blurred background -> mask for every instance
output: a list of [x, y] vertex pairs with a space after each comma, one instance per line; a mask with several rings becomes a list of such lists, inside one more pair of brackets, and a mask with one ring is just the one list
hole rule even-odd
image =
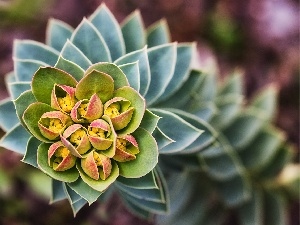
[[[279, 98], [278, 113], [276, 124], [287, 133], [289, 141], [293, 142], [299, 154], [299, 0], [250, 0], [246, 1], [224, 0], [107, 0], [105, 3], [120, 23], [129, 14], [136, 9], [140, 9], [146, 27], [163, 17], [167, 19], [173, 41], [183, 42], [190, 41], [196, 41], [198, 50], [203, 61], [212, 57], [216, 59], [219, 66], [220, 80], [235, 68], [242, 68], [245, 72], [245, 95], [250, 98], [256, 91], [270, 83], [274, 83], [279, 89]], [[18, 225], [37, 224], [41, 225], [72, 224], [94, 225], [93, 224], [122, 225], [147, 224], [129, 213], [115, 195], [111, 201], [104, 204], [97, 203], [89, 207], [84, 207], [78, 214], [75, 221], [68, 203], [64, 201], [48, 206], [50, 187], [49, 180], [34, 169], [20, 162], [21, 156], [0, 148], [0, 225]], [[14, 39], [29, 39], [44, 42], [47, 22], [50, 17], [62, 20], [74, 27], [78, 25], [84, 16], [88, 16], [101, 4], [102, 0], [0, 0], [0, 100], [8, 96], [4, 81], [4, 75], [13, 70], [12, 49]], [[299, 224], [299, 204], [295, 203], [291, 208], [290, 217], [290, 224]], [[4, 135], [0, 129], [0, 136]]]

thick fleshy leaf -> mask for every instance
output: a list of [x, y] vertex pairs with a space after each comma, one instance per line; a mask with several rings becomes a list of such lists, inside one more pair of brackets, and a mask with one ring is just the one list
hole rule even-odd
[[138, 178], [144, 176], [150, 172], [156, 165], [158, 162], [158, 152], [157, 145], [155, 140], [148, 131], [147, 131], [142, 128], [138, 128], [132, 135], [133, 135], [137, 142], [139, 147], [140, 152], [136, 155], [136, 159], [134, 160], [122, 163], [118, 163], [120, 171], [120, 175], [127, 178]]
[[42, 143], [39, 140], [34, 137], [30, 137], [30, 139], [28, 141], [26, 151], [23, 158], [22, 157], [22, 162], [26, 163], [37, 168], [38, 168], [37, 159], [37, 152], [38, 146]]
[[214, 103], [210, 102], [209, 103], [205, 103], [199, 106], [198, 106], [196, 110], [191, 110], [191, 114], [192, 113], [201, 119], [207, 122], [209, 122], [218, 112], [218, 110]]
[[265, 196], [265, 202], [264, 207], [265, 217], [264, 224], [269, 225], [283, 225], [288, 224], [288, 215], [286, 211], [287, 204], [286, 200], [282, 194], [274, 192], [276, 193], [266, 193]]
[[111, 58], [109, 50], [102, 36], [99, 32], [91, 22], [84, 18], [82, 21], [75, 30], [72, 35], [71, 39], [70, 39], [73, 44], [80, 49], [83, 54], [93, 63], [102, 62], [111, 62]]
[[100, 180], [102, 179], [96, 180], [95, 180], [91, 178], [85, 173], [81, 167], [80, 163], [78, 162], [76, 166], [78, 170], [83, 181], [92, 188], [97, 191], [102, 192], [106, 190], [117, 178], [119, 175], [119, 169], [117, 164], [113, 161], [112, 162], [112, 168], [110, 176], [105, 180]]
[[225, 81], [222, 85], [218, 90], [218, 94], [217, 95], [221, 97], [221, 96], [229, 94], [242, 95], [243, 95], [243, 85], [242, 76], [242, 72], [238, 70], [235, 70], [233, 74], [227, 77]]
[[31, 83], [29, 82], [13, 82], [8, 84], [8, 88], [10, 95], [11, 96], [13, 100], [17, 99], [22, 93], [26, 91], [31, 89]]
[[168, 110], [178, 115], [183, 119], [200, 130], [204, 131], [194, 142], [183, 151], [179, 152], [185, 154], [195, 153], [200, 151], [204, 149], [215, 142], [218, 135], [216, 131], [209, 124], [197, 117], [192, 114], [184, 112], [184, 111], [173, 109]]
[[139, 69], [138, 62], [132, 62], [134, 63], [130, 63], [124, 64], [119, 66], [119, 68], [123, 71], [127, 78], [130, 86], [135, 89], [135, 90], [139, 92], [140, 86], [140, 73]]
[[64, 189], [64, 183], [60, 181], [54, 179], [50, 179], [52, 180], [52, 186], [51, 184], [52, 192], [51, 198], [50, 200], [50, 204], [63, 200], [67, 198], [67, 196]]
[[147, 101], [147, 105], [151, 105], [155, 100], [159, 98], [165, 90], [172, 78], [174, 73], [176, 62], [176, 47], [177, 43], [173, 43], [169, 44], [153, 47], [148, 49], [148, 57], [150, 68], [151, 74], [151, 78], [150, 85], [148, 91], [145, 96]]
[[242, 225], [254, 225], [252, 224], [259, 225], [263, 225], [263, 212], [264, 214], [263, 205], [263, 195], [261, 190], [255, 189], [257, 190], [253, 190], [251, 198], [243, 204], [238, 208], [238, 215]]
[[73, 212], [74, 217], [75, 217], [79, 210], [84, 207], [87, 203], [87, 201], [85, 199], [81, 198], [81, 199], [77, 201], [72, 204], [71, 203], [71, 207]]
[[59, 52], [52, 48], [48, 46], [38, 42], [29, 40], [16, 40], [14, 43], [13, 55], [16, 59], [33, 60], [37, 60], [43, 62], [52, 66], [55, 65], [59, 55]]
[[242, 113], [228, 126], [227, 126], [223, 132], [232, 146], [236, 148], [241, 148], [249, 144], [254, 137], [264, 124], [262, 118], [258, 117], [258, 115], [253, 111], [247, 110]]
[[248, 169], [254, 170], [260, 168], [273, 158], [279, 148], [280, 144], [282, 144], [285, 139], [284, 134], [278, 131], [273, 127], [266, 127], [268, 128], [263, 128], [256, 136], [247, 147], [242, 149], [240, 156], [243, 162], [244, 166]]
[[26, 59], [14, 59], [14, 70], [16, 78], [19, 81], [31, 81], [34, 74], [40, 67], [49, 66], [49, 64], [43, 62], [38, 60]]
[[114, 89], [117, 89], [124, 86], [128, 86], [129, 84], [125, 74], [123, 72], [118, 66], [112, 63], [102, 62], [94, 64], [90, 67], [89, 67], [85, 73], [86, 74], [88, 74], [94, 70], [104, 73], [112, 77], [114, 81]]
[[65, 171], [54, 171], [54, 169], [48, 165], [48, 150], [51, 144], [49, 143], [41, 143], [43, 144], [39, 145], [37, 154], [38, 158], [38, 165], [41, 170], [48, 175], [53, 178], [59, 181], [68, 182], [73, 182], [77, 180], [79, 176], [79, 174], [75, 167], [72, 168]]
[[142, 120], [145, 110], [145, 101], [141, 95], [129, 86], [125, 86], [114, 91], [114, 97], [122, 97], [126, 99], [131, 102], [131, 107], [134, 107], [134, 110], [131, 119], [129, 123], [126, 127], [119, 131], [118, 130], [118, 134], [128, 134], [134, 132], [139, 126]]
[[137, 189], [158, 189], [157, 183], [155, 179], [155, 175], [153, 171], [153, 170], [144, 176], [137, 178], [127, 178], [120, 176], [116, 180], [124, 186], [125, 186]]
[[140, 127], [144, 128], [146, 130], [152, 134], [156, 127], [158, 122], [161, 117], [158, 116], [153, 113], [147, 109], [146, 110], [144, 114], [143, 118], [141, 122]]
[[78, 65], [71, 61], [64, 59], [61, 55], [58, 59], [57, 63], [55, 64], [55, 68], [61, 69], [62, 70], [68, 73], [74, 77], [77, 81], [79, 81], [83, 78], [84, 74], [84, 70]]
[[103, 2], [98, 9], [88, 18], [91, 22], [101, 34], [110, 51], [111, 56], [112, 60], [115, 60], [125, 54], [125, 45], [120, 27], [117, 21], [113, 15]]
[[51, 141], [43, 136], [39, 128], [38, 123], [42, 115], [47, 112], [53, 111], [55, 110], [48, 105], [40, 102], [35, 102], [37, 103], [32, 103], [24, 112], [23, 117], [24, 123], [25, 121], [26, 126], [31, 133], [38, 139], [43, 142], [51, 142]]
[[24, 154], [26, 150], [27, 143], [29, 139], [31, 136], [21, 124], [17, 124], [9, 130], [1, 139], [0, 142], [0, 146], [4, 148], [8, 149], [17, 153], [24, 155]]
[[32, 91], [37, 100], [41, 102], [45, 103], [49, 105], [51, 104], [51, 94], [55, 84], [65, 85], [69, 86], [74, 87], [76, 86], [77, 82], [74, 77], [64, 71], [61, 70], [53, 67], [43, 67], [36, 71], [36, 72], [33, 78], [32, 83]]
[[121, 25], [121, 28], [126, 48], [126, 53], [141, 49], [142, 48], [146, 45], [146, 39], [145, 35], [144, 26], [140, 12], [137, 10], [132, 13], [125, 19]]
[[97, 191], [93, 189], [84, 182], [83, 181], [82, 179], [77, 179], [76, 181], [71, 183], [67, 183], [67, 187], [68, 186], [79, 195], [86, 200], [87, 200], [90, 205], [97, 200], [102, 193], [102, 192]]
[[7, 98], [0, 101], [0, 128], [4, 130], [6, 132], [19, 123], [19, 120], [15, 112], [15, 108], [13, 102], [9, 99], [11, 98]]
[[194, 47], [195, 49], [195, 44], [185, 43], [183, 44], [178, 44], [177, 47], [177, 52], [176, 63], [173, 77], [165, 89], [163, 93], [157, 100], [157, 101], [161, 101], [165, 100], [172, 95], [178, 90], [179, 90], [183, 83], [187, 80], [190, 73], [190, 67], [192, 59], [193, 51]]
[[[151, 212], [148, 211], [150, 210], [145, 210], [134, 204], [130, 201], [125, 198], [122, 198], [123, 201], [125, 206], [134, 214], [146, 220], [150, 220], [152, 216]], [[123, 195], [126, 195], [124, 192]], [[122, 196], [122, 193], [121, 194]]]
[[164, 19], [162, 19], [160, 20], [149, 27], [147, 29], [147, 43], [148, 47], [152, 47], [165, 44], [170, 42], [171, 41], [170, 32], [167, 23], [168, 22]]
[[149, 61], [148, 60], [147, 47], [145, 47], [141, 49], [133, 52], [131, 52], [121, 57], [114, 62], [118, 65], [121, 65], [129, 63], [138, 62], [140, 77], [140, 90], [139, 92], [143, 95], [145, 95], [149, 88], [151, 78], [150, 71]]
[[163, 132], [158, 128], [160, 127], [156, 127], [156, 129], [154, 130], [152, 134], [156, 141], [158, 146], [159, 152], [166, 146], [172, 143], [176, 142], [177, 141], [173, 140], [169, 137]]
[[203, 79], [204, 78], [200, 84], [200, 85], [197, 86], [197, 93], [196, 97], [198, 101], [208, 102], [213, 101], [213, 100], [216, 96], [217, 92], [216, 84], [217, 82], [217, 78], [215, 74], [202, 74]]
[[112, 98], [113, 93], [114, 89], [114, 84], [113, 80], [110, 76], [105, 73], [96, 71], [97, 70], [93, 70], [89, 73], [77, 84], [76, 89], [75, 95], [79, 100], [86, 99], [90, 99], [90, 97], [96, 93], [103, 103], [107, 101]]
[[71, 42], [68, 39], [61, 51], [61, 56], [70, 61], [73, 62], [79, 66], [83, 69], [85, 70], [93, 63], [84, 55], [85, 54]]
[[[17, 115], [17, 117], [23, 126], [27, 129], [26, 125], [23, 120], [23, 115], [28, 106], [33, 103], [37, 101], [36, 100], [32, 92], [33, 91], [26, 91], [23, 93], [13, 102], [15, 106], [15, 111]], [[0, 111], [1, 113], [1, 109]]]
[[46, 44], [52, 47], [58, 51], [61, 51], [65, 43], [71, 36], [74, 29], [70, 26], [62, 21], [55, 19], [51, 18], [48, 23], [46, 33]]
[[172, 153], [179, 152], [183, 150], [195, 141], [203, 132], [204, 131], [200, 130], [184, 120], [180, 117], [175, 114], [165, 110], [159, 109], [150, 109], [150, 111], [163, 118], [158, 121], [158, 126], [161, 130], [164, 133], [173, 140], [175, 141], [160, 150], [160, 153]]
[[12, 82], [16, 82], [17, 81], [14, 71], [12, 71], [4, 75], [5, 86], [6, 85], [7, 85]]
[[64, 183], [63, 188], [64, 190], [71, 206], [74, 216], [75, 217], [77, 212], [88, 202], [84, 199], [69, 187], [65, 184]]

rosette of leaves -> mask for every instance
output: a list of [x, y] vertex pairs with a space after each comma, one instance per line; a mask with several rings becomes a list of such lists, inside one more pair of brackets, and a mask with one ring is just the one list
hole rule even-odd
[[0, 125], [6, 133], [0, 143], [3, 147], [24, 155], [22, 161], [38, 168], [52, 178], [52, 202], [68, 198], [72, 207], [74, 214], [87, 203], [92, 204], [108, 189], [112, 187], [119, 192], [126, 205], [134, 212], [148, 218], [152, 213], [163, 214], [167, 212], [169, 207], [168, 194], [164, 178], [157, 164], [159, 154], [173, 154], [181, 152], [200, 151], [215, 141], [214, 133], [208, 132], [203, 139], [202, 132], [210, 129], [208, 124], [204, 122], [194, 123], [190, 114], [173, 112], [163, 103], [170, 101], [176, 103], [172, 95], [185, 95], [191, 89], [180, 90], [183, 83], [192, 75], [191, 66], [194, 43], [171, 43], [168, 28], [164, 19], [145, 29], [139, 11], [132, 12], [120, 25], [106, 6], [102, 4], [90, 17], [86, 18], [74, 29], [63, 22], [55, 19], [49, 21], [45, 44], [29, 40], [15, 40], [13, 56], [15, 70], [6, 76], [6, 84], [11, 96], [0, 103]]
[[158, 223], [166, 225], [185, 224], [222, 224], [229, 221], [235, 221], [239, 224], [249, 225], [254, 224], [276, 224], [281, 225], [288, 224], [288, 218], [289, 202], [294, 201], [298, 198], [299, 188], [299, 164], [292, 164], [293, 148], [287, 141], [284, 132], [275, 126], [273, 122], [276, 110], [277, 89], [275, 85], [269, 85], [256, 94], [250, 101], [246, 102], [243, 96], [243, 77], [240, 71], [236, 71], [218, 86], [216, 74], [197, 72], [187, 80], [182, 88], [188, 87], [193, 91], [187, 96], [176, 95], [178, 105], [170, 105], [170, 107], [177, 107], [193, 114], [193, 121], [205, 121], [211, 125], [210, 131], [215, 133], [216, 141], [202, 152], [192, 152], [188, 155], [181, 154], [176, 156], [162, 157], [161, 165], [168, 176], [167, 180], [170, 188], [170, 215], [158, 217]]

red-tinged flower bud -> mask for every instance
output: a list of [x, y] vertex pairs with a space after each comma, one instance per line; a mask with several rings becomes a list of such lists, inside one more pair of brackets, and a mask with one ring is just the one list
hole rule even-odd
[[38, 123], [38, 126], [42, 135], [48, 139], [51, 140], [57, 140], [61, 133], [62, 134], [65, 129], [73, 123], [70, 117], [67, 115], [59, 111], [50, 111], [52, 112], [47, 112], [42, 115]]
[[135, 138], [131, 135], [124, 135], [118, 137], [116, 143], [116, 152], [114, 157], [112, 158], [115, 160], [119, 162], [123, 162], [130, 161], [136, 159], [136, 154], [140, 153], [139, 152], [138, 144]]
[[70, 113], [72, 109], [77, 101], [75, 97], [75, 88], [65, 85], [63, 85], [55, 84], [52, 90], [51, 97], [51, 107], [53, 107], [53, 108], [61, 111], [66, 113]]
[[81, 166], [84, 172], [89, 176], [95, 180], [99, 180], [99, 178], [102, 180], [106, 180], [109, 176], [111, 173], [112, 166], [110, 158], [97, 152], [94, 150], [89, 153], [86, 158], [81, 159]]
[[62, 142], [59, 141], [51, 145], [48, 151], [48, 165], [54, 169], [52, 170], [59, 171], [63, 171], [67, 170], [71, 168], [75, 165], [76, 161], [76, 157], [72, 155], [70, 151], [64, 146]]
[[98, 120], [93, 121], [88, 128], [88, 133], [89, 139], [93, 147], [97, 149], [98, 150], [105, 150], [109, 148], [112, 145], [113, 141], [114, 140], [109, 139], [110, 133], [111, 135], [111, 130], [110, 126], [105, 120], [101, 119], [96, 119]]

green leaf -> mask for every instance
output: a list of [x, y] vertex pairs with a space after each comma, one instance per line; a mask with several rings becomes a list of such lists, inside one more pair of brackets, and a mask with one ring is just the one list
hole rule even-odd
[[37, 100], [41, 102], [45, 103], [49, 105], [51, 104], [51, 94], [55, 84], [67, 85], [72, 87], [76, 87], [77, 81], [71, 75], [59, 69], [52, 67], [42, 67], [35, 73], [32, 82], [32, 91]]
[[17, 124], [9, 130], [1, 139], [0, 142], [0, 146], [4, 148], [8, 149], [17, 153], [24, 155], [26, 148], [28, 140], [31, 136], [24, 128], [21, 124]]
[[147, 51], [147, 47], [145, 47], [141, 49], [133, 52], [131, 52], [121, 57], [114, 62], [118, 65], [121, 65], [136, 62], [138, 62], [140, 77], [140, 90], [139, 92], [143, 95], [145, 95], [149, 88], [151, 77]]
[[50, 204], [66, 199], [67, 197], [66, 193], [64, 189], [64, 183], [60, 181], [54, 179], [50, 179], [52, 180], [51, 190], [52, 190], [51, 200], [50, 198]]
[[110, 51], [111, 56], [112, 60], [115, 60], [125, 54], [125, 45], [121, 29], [117, 21], [113, 15], [103, 2], [98, 9], [88, 18], [91, 22], [101, 34], [105, 41]]
[[14, 59], [14, 70], [17, 81], [29, 81], [31, 82], [33, 75], [39, 68], [45, 66], [49, 66], [49, 64], [43, 62], [38, 60], [26, 59]]
[[149, 110], [147, 108], [145, 112], [142, 120], [140, 126], [141, 127], [143, 128], [152, 134], [156, 127], [158, 122], [161, 117], [157, 116]]
[[203, 79], [200, 84], [199, 84], [195, 87], [197, 95], [194, 97], [198, 100], [196, 101], [205, 102], [209, 102], [213, 101], [216, 96], [217, 92], [217, 90], [216, 86], [217, 82], [216, 75], [214, 74], [202, 74]]
[[128, 86], [129, 84], [125, 74], [123, 72], [118, 66], [112, 63], [103, 62], [99, 62], [101, 63], [94, 64], [90, 67], [89, 67], [85, 73], [87, 74], [94, 70], [104, 73], [105, 73], [113, 78], [114, 82], [114, 89], [116, 89], [120, 88], [124, 86]]
[[148, 49], [148, 58], [150, 67], [151, 75], [151, 80], [150, 85], [148, 91], [145, 96], [147, 101], [147, 105], [150, 105], [158, 99], [162, 95], [173, 76], [175, 68], [176, 62], [176, 43], [170, 43], [172, 44], [167, 44], [154, 47]]
[[[150, 210], [147, 210], [143, 209], [138, 206], [134, 204], [130, 201], [127, 199], [123, 197], [122, 199], [124, 203], [124, 204], [129, 210], [130, 211], [134, 214], [142, 218], [142, 219], [149, 220], [150, 220], [152, 215], [149, 211]], [[122, 194], [125, 195], [127, 194], [123, 193], [121, 193], [121, 195], [122, 197]]]
[[34, 167], [38, 168], [37, 159], [37, 152], [38, 146], [42, 143], [39, 140], [34, 137], [30, 137], [28, 141], [26, 151], [24, 155], [24, 156], [21, 161], [30, 165]]
[[243, 95], [243, 88], [242, 71], [236, 70], [232, 75], [228, 76], [222, 85], [218, 90], [217, 96], [221, 97], [228, 94], [241, 95]]
[[209, 122], [218, 112], [218, 110], [214, 103], [210, 102], [209, 103], [201, 104], [203, 105], [199, 106], [197, 110], [191, 110], [191, 114], [192, 113], [201, 119], [207, 122]]
[[43, 62], [52, 66], [55, 65], [59, 55], [59, 52], [52, 48], [48, 46], [38, 42], [29, 40], [17, 40], [14, 42], [13, 57], [17, 59], [30, 60], [37, 60]]
[[61, 51], [61, 56], [67, 60], [73, 62], [83, 69], [85, 70], [90, 66], [92, 65], [92, 62], [85, 56], [83, 52], [78, 49], [73, 43], [68, 40], [67, 41]]
[[59, 181], [68, 182], [73, 182], [77, 180], [79, 176], [79, 174], [75, 167], [72, 168], [64, 171], [54, 171], [53, 168], [48, 165], [48, 150], [51, 144], [49, 143], [41, 143], [43, 144], [39, 145], [37, 154], [38, 162], [37, 162], [40, 169], [45, 173], [50, 176], [50, 177]]
[[251, 198], [239, 207], [238, 208], [238, 213], [239, 219], [242, 225], [254, 225], [252, 224], [259, 225], [263, 225], [263, 212], [264, 214], [263, 205], [263, 194], [261, 190], [256, 189], [254, 190], [253, 190]]
[[10, 95], [11, 96], [13, 100], [17, 99], [22, 93], [26, 91], [31, 89], [31, 83], [29, 82], [13, 82], [8, 84], [8, 88]]
[[160, 153], [172, 153], [179, 152], [183, 150], [190, 145], [201, 135], [203, 131], [200, 130], [184, 120], [180, 117], [175, 114], [165, 110], [159, 109], [150, 109], [150, 111], [163, 118], [158, 121], [158, 126], [161, 130], [164, 133], [170, 138], [176, 142], [174, 142], [166, 146], [160, 150]]
[[102, 192], [97, 191], [93, 189], [88, 185], [81, 179], [77, 179], [76, 181], [71, 183], [67, 183], [68, 186], [79, 195], [83, 198], [88, 201], [89, 205], [90, 205], [96, 201], [102, 193]]
[[136, 155], [136, 159], [126, 162], [122, 163], [118, 163], [120, 171], [120, 175], [127, 178], [138, 178], [144, 176], [150, 172], [156, 165], [158, 162], [158, 152], [157, 145], [154, 138], [152, 137], [150, 133], [142, 128], [138, 128], [132, 135], [134, 136], [138, 144], [140, 152]]
[[195, 48], [195, 44], [185, 43], [181, 44], [177, 44], [177, 53], [175, 69], [174, 74], [171, 80], [165, 89], [163, 93], [157, 100], [157, 101], [161, 101], [165, 100], [175, 93], [177, 91], [178, 91], [185, 81], [187, 80], [190, 73], [190, 67], [192, 59], [193, 49]]
[[[16, 112], [18, 120], [20, 121], [23, 126], [27, 129], [26, 125], [23, 120], [23, 115], [28, 106], [33, 103], [37, 101], [36, 100], [32, 92], [33, 91], [24, 91], [14, 102], [13, 100], [14, 105], [15, 105], [13, 110]], [[1, 107], [0, 109], [0, 114], [1, 112]]]
[[155, 139], [157, 143], [159, 152], [166, 146], [172, 143], [177, 142], [173, 140], [160, 130], [159, 127], [156, 127], [156, 128], [153, 132], [152, 134]]
[[92, 188], [97, 191], [102, 192], [106, 190], [117, 178], [119, 175], [119, 169], [117, 164], [113, 161], [112, 162], [112, 168], [110, 176], [105, 180], [98, 179], [100, 180], [95, 180], [91, 178], [85, 173], [81, 167], [80, 162], [79, 163], [78, 161], [76, 166], [78, 170], [83, 181]]
[[93, 63], [102, 62], [112, 62], [109, 50], [102, 36], [91, 22], [84, 18], [72, 34], [71, 41], [75, 46], [79, 48], [84, 55]]
[[58, 59], [57, 63], [55, 64], [55, 68], [61, 69], [62, 70], [73, 76], [77, 81], [79, 81], [83, 78], [84, 74], [85, 71], [79, 66], [73, 62], [70, 61], [65, 59], [61, 56]]
[[279, 148], [279, 147], [283, 142], [285, 139], [284, 134], [278, 131], [276, 131], [274, 127], [266, 127], [261, 130], [247, 147], [242, 149], [240, 156], [243, 162], [244, 166], [248, 169], [253, 170], [258, 169], [264, 166], [269, 161], [273, 158]]
[[118, 183], [120, 183], [124, 186], [133, 188], [138, 189], [158, 189], [157, 183], [155, 179], [155, 175], [153, 170], [144, 176], [137, 178], [127, 178], [120, 176], [117, 179]]
[[75, 217], [79, 210], [86, 205], [87, 201], [86, 200], [82, 198], [82, 199], [79, 200], [73, 203], [71, 206], [73, 213], [74, 217]]
[[144, 26], [141, 16], [140, 11], [136, 10], [127, 17], [122, 24], [121, 27], [122, 32], [125, 43], [126, 49], [126, 53], [132, 52], [138, 50], [142, 48], [146, 45], [146, 39], [145, 35]]
[[69, 201], [73, 212], [74, 216], [75, 217], [77, 213], [87, 202], [86, 200], [81, 197], [75, 192], [65, 184], [64, 183], [63, 187]]
[[135, 90], [139, 92], [140, 86], [140, 74], [139, 69], [138, 62], [132, 62], [134, 63], [129, 63], [121, 65], [118, 67], [122, 70], [126, 76], [131, 87], [135, 89]]
[[139, 126], [142, 120], [143, 116], [145, 112], [145, 101], [141, 95], [129, 86], [125, 86], [114, 91], [114, 97], [122, 97], [130, 101], [131, 102], [131, 106], [135, 108], [133, 112], [132, 117], [129, 123], [126, 127], [119, 131], [118, 130], [118, 134], [128, 134], [134, 132]]
[[7, 98], [0, 101], [0, 128], [4, 130], [3, 131], [7, 132], [9, 130], [17, 124], [19, 123], [19, 120], [16, 114], [14, 105], [10, 98]]
[[152, 47], [165, 44], [170, 42], [171, 41], [170, 32], [167, 23], [168, 22], [164, 19], [162, 19], [157, 22], [153, 24], [149, 27], [147, 29], [147, 43], [148, 47]]
[[200, 130], [204, 131], [203, 132], [194, 142], [183, 151], [179, 152], [185, 154], [195, 153], [200, 151], [204, 149], [210, 145], [213, 144], [216, 139], [218, 135], [216, 131], [209, 124], [197, 117], [192, 114], [184, 112], [184, 111], [173, 109], [168, 110], [176, 114], [189, 123]]
[[51, 18], [48, 23], [46, 33], [46, 44], [52, 47], [58, 51], [61, 51], [65, 43], [71, 36], [74, 30], [72, 27], [62, 21], [55, 19]]
[[287, 203], [284, 197], [278, 193], [265, 193], [265, 206], [264, 204], [265, 219], [264, 224], [269, 225], [284, 225], [288, 224], [287, 204]]
[[46, 138], [42, 135], [38, 126], [38, 122], [42, 115], [46, 112], [54, 111], [55, 110], [48, 105], [40, 102], [35, 102], [37, 103], [33, 103], [24, 111], [23, 118], [24, 122], [29, 131], [38, 139], [43, 142], [50, 143], [48, 142], [52, 142], [50, 140]]
[[94, 70], [91, 71], [91, 72], [84, 76], [77, 85], [76, 88], [75, 95], [79, 100], [86, 99], [90, 99], [91, 96], [96, 93], [103, 103], [107, 101], [112, 98], [114, 89], [114, 82], [111, 76], [110, 76], [105, 73]]

